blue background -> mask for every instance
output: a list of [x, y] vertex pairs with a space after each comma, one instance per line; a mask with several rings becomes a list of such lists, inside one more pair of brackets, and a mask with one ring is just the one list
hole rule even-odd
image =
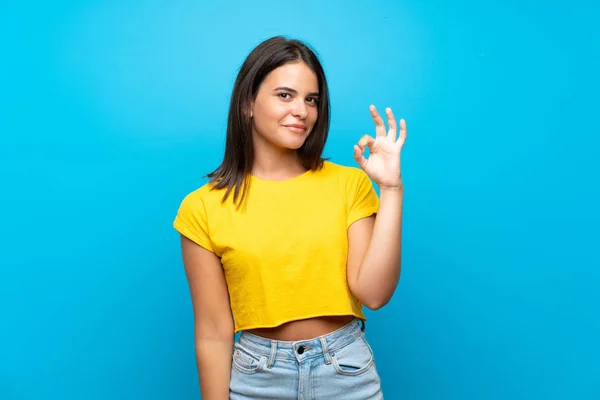
[[223, 151], [228, 101], [235, 74], [249, 51], [262, 40], [278, 33], [305, 40], [319, 51], [330, 82], [333, 121], [325, 155], [342, 164], [353, 165], [352, 146], [363, 133], [374, 132], [367, 105], [389, 106], [408, 123], [409, 136], [402, 157], [405, 186], [403, 277], [391, 304], [369, 315], [367, 333], [375, 352], [387, 399], [600, 399], [600, 301], [598, 121], [600, 78], [599, 6], [589, 1], [476, 1], [268, 2], [116, 1], [7, 2], [0, 7], [0, 215], [0, 399], [198, 399], [190, 298], [181, 263], [178, 237], [171, 224], [182, 197], [203, 183], [202, 176], [218, 165]]

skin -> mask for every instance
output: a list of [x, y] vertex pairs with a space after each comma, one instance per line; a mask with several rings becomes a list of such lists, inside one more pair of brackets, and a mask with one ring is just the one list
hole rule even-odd
[[[403, 190], [400, 166], [400, 153], [406, 139], [406, 122], [400, 119], [400, 131], [390, 108], [386, 109], [389, 131], [374, 106], [369, 106], [370, 112], [375, 125], [376, 136], [364, 135], [354, 147], [354, 157], [357, 163], [380, 188], [380, 205], [377, 215], [358, 220], [348, 228], [349, 250], [347, 268], [348, 285], [353, 294], [368, 308], [376, 310], [388, 303], [397, 287], [401, 270], [401, 237]], [[262, 179], [277, 180], [289, 179], [305, 172], [298, 159], [296, 151], [310, 134], [318, 116], [317, 98], [318, 84], [316, 74], [306, 65], [300, 62], [282, 66], [271, 72], [263, 82], [248, 112], [253, 122], [253, 138], [255, 157], [252, 174]], [[209, 399], [227, 399], [229, 386], [234, 328], [225, 278], [220, 261], [215, 255], [182, 236], [181, 241], [184, 265], [191, 293], [194, 313], [196, 352], [202, 397]], [[256, 334], [273, 339], [291, 341], [302, 340], [330, 333], [351, 321], [353, 316], [322, 317], [290, 322], [274, 328], [251, 330]], [[294, 130], [290, 125], [304, 125], [304, 130]], [[370, 151], [369, 159], [363, 156], [367, 146]]]

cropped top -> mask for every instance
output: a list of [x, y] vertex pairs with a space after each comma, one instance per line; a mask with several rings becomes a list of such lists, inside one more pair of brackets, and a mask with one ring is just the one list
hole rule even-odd
[[369, 177], [359, 168], [344, 166], [325, 161], [321, 170], [306, 172], [296, 177], [281, 181], [264, 180], [251, 175], [246, 207], [236, 207], [232, 194], [222, 203], [225, 189], [215, 189], [208, 183], [185, 196], [179, 207], [173, 226], [180, 233], [220, 258], [228, 288], [235, 331], [278, 326], [289, 321], [329, 315], [350, 315], [365, 320], [362, 305], [352, 294], [347, 283], [346, 269], [348, 250], [347, 229], [357, 220], [378, 213], [379, 199]]

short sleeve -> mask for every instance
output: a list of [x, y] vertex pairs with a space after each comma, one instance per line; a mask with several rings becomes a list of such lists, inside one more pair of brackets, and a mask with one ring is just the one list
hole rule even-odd
[[174, 228], [180, 233], [204, 248], [212, 252], [215, 252], [214, 248], [210, 239], [209, 232], [208, 221], [205, 204], [200, 194], [196, 191], [191, 193], [186, 196], [180, 205], [178, 212], [173, 223]]
[[379, 199], [377, 194], [370, 179], [365, 172], [357, 168], [353, 168], [353, 172], [350, 179], [348, 180], [346, 190], [348, 198], [347, 199], [347, 205], [348, 209], [347, 214], [347, 227], [358, 220], [372, 215], [377, 213], [379, 205]]

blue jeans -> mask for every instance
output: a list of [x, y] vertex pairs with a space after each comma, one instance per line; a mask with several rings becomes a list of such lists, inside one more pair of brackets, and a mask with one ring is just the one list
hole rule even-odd
[[268, 399], [279, 400], [337, 400], [376, 400], [383, 399], [379, 377], [375, 364], [372, 350], [357, 319], [332, 333], [311, 339], [299, 341], [276, 341], [244, 332], [234, 345], [230, 386], [230, 400]]

